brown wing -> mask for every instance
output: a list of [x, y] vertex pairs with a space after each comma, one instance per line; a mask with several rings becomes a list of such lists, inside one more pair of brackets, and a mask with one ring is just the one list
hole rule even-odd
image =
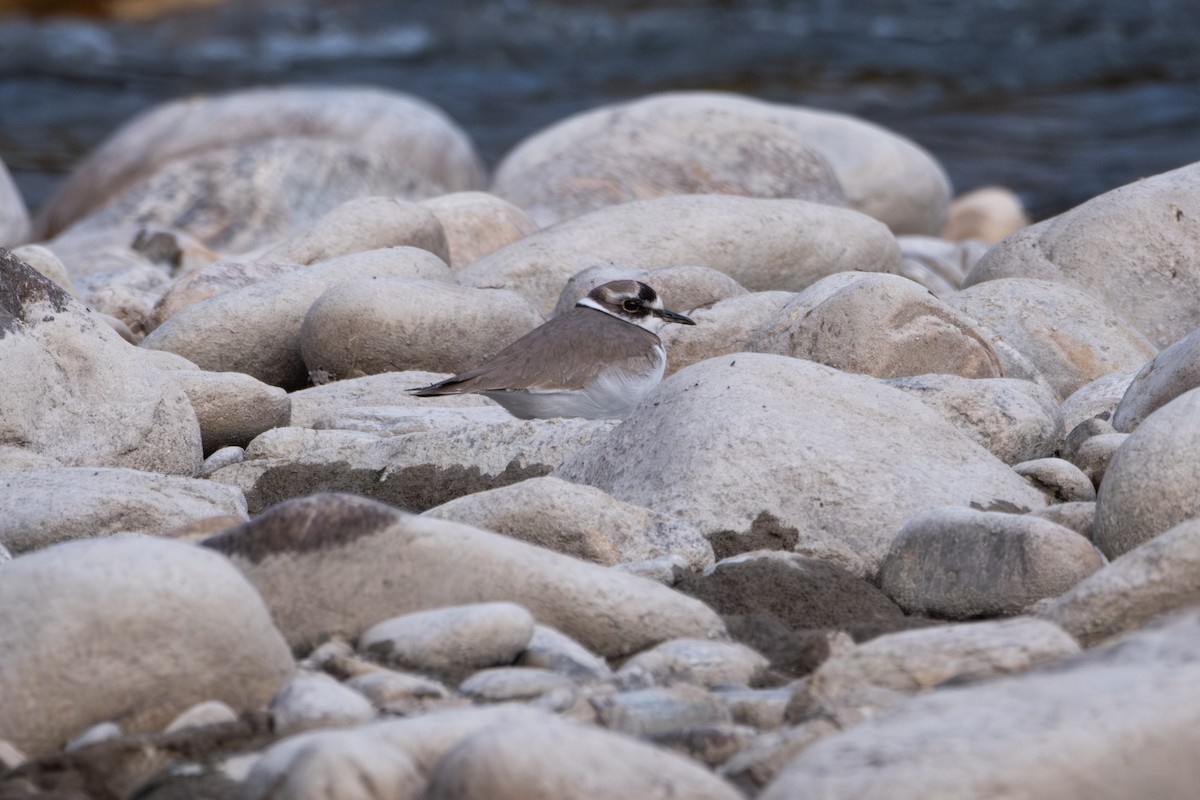
[[654, 346], [660, 342], [656, 335], [642, 328], [589, 308], [573, 308], [512, 343], [479, 367], [426, 387], [409, 391], [417, 396], [431, 396], [489, 391], [515, 391], [531, 389], [545, 391], [578, 389], [592, 382], [606, 366], [613, 366], [620, 362], [629, 369], [648, 371], [655, 366]]

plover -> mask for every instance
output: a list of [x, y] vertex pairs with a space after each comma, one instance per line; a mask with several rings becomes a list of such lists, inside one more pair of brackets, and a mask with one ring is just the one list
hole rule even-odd
[[652, 287], [635, 280], [617, 280], [595, 287], [569, 311], [552, 319], [506, 347], [481, 366], [429, 386], [407, 390], [418, 397], [478, 393], [492, 399], [518, 418], [580, 417], [598, 419], [626, 417], [636, 404], [662, 380], [666, 364], [666, 352], [656, 332], [666, 323], [695, 324], [689, 317], [666, 309]]

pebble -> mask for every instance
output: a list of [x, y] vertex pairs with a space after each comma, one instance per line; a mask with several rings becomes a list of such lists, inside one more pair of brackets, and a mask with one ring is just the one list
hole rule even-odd
[[554, 691], [569, 690], [575, 686], [570, 679], [549, 670], [521, 667], [503, 667], [477, 671], [459, 685], [459, 691], [477, 702], [502, 702], [530, 700]]
[[173, 719], [163, 730], [168, 733], [236, 721], [238, 717], [236, 712], [226, 703], [216, 700], [212, 700], [199, 703], [186, 710]]
[[372, 704], [362, 694], [322, 673], [306, 673], [300, 672], [276, 693], [267, 706], [272, 715], [275, 730], [284, 733], [293, 733], [308, 729], [355, 725], [373, 719], [375, 714]]

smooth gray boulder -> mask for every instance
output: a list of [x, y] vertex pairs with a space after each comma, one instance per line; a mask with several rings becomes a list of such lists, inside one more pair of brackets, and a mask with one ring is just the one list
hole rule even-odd
[[1106, 375], [1082, 386], [1065, 399], [1061, 405], [1065, 429], [1069, 432], [1086, 420], [1099, 416], [1109, 421], [1139, 370], [1134, 367]]
[[666, 375], [670, 375], [690, 365], [710, 358], [747, 350], [747, 340], [796, 296], [793, 292], [773, 291], [769, 292], [753, 292], [718, 301], [711, 306], [690, 312], [689, 316], [696, 322], [695, 326], [668, 326], [659, 333], [668, 355]]
[[1200, 326], [1200, 306], [1193, 301], [1200, 289], [1200, 216], [1186, 210], [1200, 204], [1200, 161], [1168, 172], [1135, 181], [1094, 198], [1062, 214], [1019, 231], [990, 250], [967, 276], [965, 288], [1003, 278], [1033, 278], [1069, 283], [1093, 295], [1139, 329], [1155, 346], [1166, 347]]
[[232, 446], [244, 447], [260, 434], [269, 429], [288, 426], [292, 407], [287, 393], [279, 387], [271, 386], [241, 372], [211, 372], [200, 370], [172, 370], [166, 374], [183, 388], [196, 413], [200, 428], [204, 455], [208, 456], [222, 448]]
[[16, 445], [51, 457], [65, 465], [130, 468], [171, 474], [194, 475], [202, 462], [201, 430], [185, 392], [160, 370], [140, 358], [140, 353], [57, 285], [0, 248], [0, 369], [9, 377], [0, 383], [0, 444]]
[[1103, 559], [1087, 539], [1067, 528], [1036, 516], [980, 511], [958, 507], [946, 507], [923, 514], [908, 522], [896, 537], [880, 571], [880, 588], [907, 611], [952, 619], [1018, 614], [1038, 600], [1060, 595], [1103, 566]]
[[782, 290], [797, 291], [827, 275], [845, 270], [894, 271], [900, 264], [899, 248], [887, 227], [864, 214], [801, 200], [771, 200], [718, 195], [687, 195], [632, 202], [601, 209], [532, 234], [477, 261], [456, 273], [460, 282], [468, 286], [510, 289], [530, 298], [546, 315], [551, 313], [567, 280], [588, 266], [607, 265], [647, 270], [680, 265], [703, 265], [724, 273], [750, 291]]
[[444, 232], [449, 251], [447, 262], [453, 270], [458, 270], [502, 247], [537, 231], [540, 227], [519, 208], [499, 197], [480, 191], [465, 191], [442, 195], [421, 201], [420, 205], [428, 209], [439, 222]]
[[158, 731], [188, 707], [204, 700], [221, 700], [237, 710], [260, 710], [293, 670], [292, 656], [257, 592], [225, 558], [193, 546], [138, 536], [66, 543], [15, 559], [0, 570], [0, 649], [5, 655], [0, 664], [0, 734], [34, 758], [54, 753], [70, 738], [99, 721], [115, 721], [127, 732]]
[[1135, 375], [1113, 413], [1112, 424], [1118, 432], [1129, 433], [1147, 417], [1156, 410], [1185, 392], [1200, 386], [1200, 328], [1162, 350]]
[[916, 398], [866, 377], [848, 374], [807, 361], [775, 355], [740, 353], [700, 362], [669, 377], [613, 433], [584, 447], [554, 473], [559, 478], [595, 486], [619, 499], [672, 515], [696, 525], [726, 555], [762, 547], [807, 550], [818, 546], [842, 552], [870, 574], [878, 568], [896, 531], [914, 515], [950, 503], [1024, 511], [1046, 505], [1046, 498], [1015, 475], [1005, 465]]
[[1179, 396], [1147, 417], [1118, 449], [1109, 463], [1097, 496], [1095, 543], [1111, 560], [1182, 522], [1200, 515], [1200, 461], [1195, 456], [1200, 450], [1200, 390], [1194, 389]]
[[331, 382], [292, 392], [289, 396], [292, 408], [291, 425], [299, 427], [314, 427], [321, 420], [358, 407], [390, 407], [414, 409], [484, 407], [497, 407], [494, 402], [478, 395], [465, 395], [424, 398], [407, 395], [404, 390], [428, 385], [450, 376], [447, 374], [416, 370], [385, 373]]
[[670, 638], [721, 636], [725, 629], [716, 614], [703, 604], [650, 581], [577, 560], [500, 535], [451, 522], [410, 515], [381, 503], [348, 495], [322, 494], [278, 505], [242, 526], [205, 541], [204, 545], [227, 555], [259, 589], [292, 647], [306, 649], [335, 634], [356, 638], [371, 625], [399, 614], [473, 602], [506, 601], [525, 607], [539, 623], [558, 629], [599, 654], [611, 657], [633, 653]]

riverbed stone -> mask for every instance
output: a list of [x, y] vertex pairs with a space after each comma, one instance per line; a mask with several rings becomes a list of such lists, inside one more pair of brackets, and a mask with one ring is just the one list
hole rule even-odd
[[799, 200], [771, 200], [728, 196], [696, 195], [659, 198], [608, 207], [542, 230], [485, 256], [457, 273], [460, 282], [468, 286], [501, 288], [517, 291], [536, 303], [544, 314], [551, 314], [566, 281], [583, 269], [600, 264], [647, 270], [679, 265], [703, 265], [724, 273], [750, 291], [782, 290], [797, 291], [824, 276], [845, 270], [892, 271], [900, 264], [899, 248], [886, 226], [858, 212]]
[[[1138, 328], [1128, 322], [1097, 297], [1068, 283], [1031, 277], [990, 280], [974, 284], [946, 300], [950, 305], [978, 322], [989, 335], [1000, 338], [1024, 356], [1061, 398], [1065, 398], [1087, 383], [1114, 372], [1139, 366], [1155, 355], [1157, 348]], [[999, 351], [1002, 360], [1006, 360], [1004, 351]]]
[[465, 738], [437, 764], [426, 793], [427, 800], [471, 800], [486, 798], [493, 800], [546, 800], [581, 794], [596, 800], [638, 797], [687, 797], [699, 800], [737, 800], [739, 793], [704, 767], [683, 756], [645, 744], [630, 737], [591, 726], [548, 719], [518, 723], [506, 728], [490, 727]]
[[554, 690], [574, 690], [574, 684], [569, 678], [548, 670], [520, 667], [499, 667], [477, 671], [460, 684], [459, 691], [478, 702], [503, 702], [532, 700]]
[[142, 362], [128, 343], [55, 284], [7, 252], [0, 249], [0, 366], [10, 378], [0, 387], [0, 443], [15, 444], [49, 456], [66, 465], [121, 467], [192, 476], [202, 461], [199, 424], [183, 390], [157, 369]]
[[342, 282], [326, 290], [307, 310], [300, 336], [300, 348], [308, 371], [335, 380], [398, 370], [428, 370], [453, 373], [465, 372], [544, 322], [543, 316], [533, 304], [513, 291], [478, 289], [434, 281], [378, 278], [361, 278]]
[[545, 476], [458, 498], [423, 513], [427, 516], [460, 522], [506, 535], [582, 559], [608, 565], [654, 559], [668, 555], [679, 555], [693, 571], [713, 564], [712, 546], [693, 526], [669, 516], [617, 500], [600, 490]]
[[1096, 506], [1095, 501], [1077, 501], [1060, 503], [1030, 512], [1031, 515], [1046, 519], [1076, 532], [1091, 542], [1094, 538], [1093, 525], [1095, 516]]
[[400, 246], [409, 246], [427, 250], [445, 262], [449, 263], [449, 249], [441, 224], [429, 210], [414, 202], [398, 197], [360, 197], [346, 201], [324, 214], [303, 231], [268, 249], [259, 259], [271, 263], [290, 263], [308, 265], [354, 253]]
[[1090, 477], [1072, 462], [1060, 458], [1046, 457], [1018, 463], [1013, 465], [1013, 471], [1047, 494], [1054, 502], [1088, 502], [1096, 499], [1095, 488]]
[[403, 425], [373, 433], [352, 430], [279, 428], [265, 432], [251, 443], [242, 462], [212, 473], [213, 480], [242, 488], [252, 514], [283, 500], [323, 491], [343, 491], [376, 498], [417, 513], [460, 497], [546, 475], [588, 444], [606, 437], [617, 421], [572, 419], [518, 420], [488, 408], [439, 410], [488, 412], [486, 417], [465, 420], [433, 414], [402, 414]]
[[143, 341], [141, 347], [169, 351], [186, 357], [201, 368], [214, 372], [241, 371], [269, 384], [289, 389], [300, 388], [309, 382], [301, 351], [301, 333], [307, 309], [329, 288], [346, 280], [394, 277], [437, 280], [448, 277], [448, 266], [430, 252], [409, 246], [347, 255], [302, 270], [262, 279], [250, 285], [215, 296], [177, 311]]
[[219, 699], [240, 711], [261, 708], [293, 671], [292, 657], [256, 591], [225, 558], [193, 546], [138, 536], [63, 543], [4, 564], [0, 584], [0, 644], [6, 657], [0, 662], [0, 695], [5, 711], [0, 717], [0, 734], [34, 758], [53, 753], [72, 737], [94, 723], [111, 720], [130, 732], [158, 731], [186, 708], [202, 700]]
[[978, 241], [956, 242], [932, 236], [920, 236], [909, 235], [896, 237], [904, 260], [899, 274], [923, 286], [940, 299], [945, 299], [958, 291], [965, 276], [986, 250], [987, 246]]
[[1128, 551], [1059, 597], [1038, 608], [1038, 615], [1061, 626], [1087, 647], [1115, 636], [1144, 627], [1149, 621], [1165, 614], [1200, 604], [1200, 519], [1190, 519]]
[[421, 201], [420, 205], [429, 210], [442, 226], [448, 246], [447, 262], [453, 270], [458, 270], [502, 247], [537, 231], [540, 227], [521, 209], [498, 196], [478, 191], [467, 191], [442, 195]]
[[477, 395], [465, 395], [430, 398], [420, 398], [406, 394], [404, 390], [429, 385], [450, 376], [446, 373], [417, 370], [406, 370], [326, 383], [289, 393], [292, 408], [291, 426], [313, 427], [322, 419], [354, 407], [378, 407], [389, 406], [413, 409], [481, 407], [496, 407], [492, 401]]
[[768, 662], [763, 655], [744, 645], [736, 642], [684, 639], [675, 639], [664, 642], [634, 656], [625, 662], [617, 672], [618, 679], [633, 685], [645, 682], [652, 686], [686, 684], [710, 688], [725, 686], [751, 686], [764, 676]]
[[1072, 457], [1072, 463], [1080, 469], [1091, 481], [1093, 485], [1098, 488], [1101, 484], [1107, 468], [1116, 452], [1125, 441], [1129, 434], [1116, 433], [1098, 435], [1087, 439], [1079, 445]]
[[1162, 350], [1137, 373], [1114, 411], [1112, 420], [1114, 428], [1120, 432], [1129, 433], [1149, 415], [1184, 392], [1200, 387], [1200, 328]]
[[377, 502], [354, 496], [324, 494], [280, 504], [241, 527], [205, 541], [204, 545], [228, 555], [258, 587], [290, 644], [301, 650], [337, 634], [356, 639], [370, 626], [396, 615], [473, 602], [510, 602], [525, 607], [539, 623], [555, 627], [603, 657], [631, 654], [673, 637], [718, 637], [724, 630], [718, 616], [703, 604], [657, 584], [461, 524], [411, 515]]
[[895, 275], [857, 274], [852, 277], [830, 276], [831, 288], [819, 281], [798, 295], [748, 337], [746, 349], [753, 352], [772, 353], [806, 359], [847, 371], [887, 378], [930, 373], [954, 374], [969, 378], [998, 378], [1004, 375], [999, 358], [975, 323], [911, 280]]
[[796, 295], [791, 292], [774, 291], [770, 292], [753, 292], [717, 301], [712, 306], [691, 311], [689, 315], [697, 324], [693, 326], [668, 326], [659, 335], [668, 353], [666, 375], [670, 375], [692, 364], [714, 357], [744, 351], [751, 335], [790, 302]]
[[1115, 372], [1092, 381], [1079, 388], [1064, 400], [1061, 405], [1065, 429], [1069, 432], [1084, 421], [1098, 416], [1111, 422], [1112, 416], [1139, 369], [1135, 367]]
[[959, 620], [990, 616], [1018, 614], [1038, 600], [1060, 595], [1102, 566], [1103, 559], [1089, 541], [1073, 531], [1036, 516], [980, 511], [959, 507], [945, 507], [915, 517], [900, 530], [880, 570], [880, 588], [906, 611]]
[[947, 240], [956, 241], [978, 240], [990, 245], [997, 243], [1030, 224], [1030, 219], [1019, 197], [1010, 189], [1000, 186], [985, 186], [964, 193], [954, 198], [947, 211], [947, 220], [941, 235]]
[[234, 446], [244, 447], [265, 430], [289, 425], [290, 417], [290, 401], [286, 392], [278, 387], [268, 385], [248, 375], [238, 372], [211, 372], [200, 370], [174, 370], [166, 374], [183, 388], [196, 413], [200, 426], [203, 449], [207, 457], [223, 447]]
[[211, 229], [226, 222], [246, 237], [218, 237], [226, 248], [251, 247], [250, 233], [256, 243], [280, 238], [348, 199], [372, 195], [397, 195], [412, 199], [482, 186], [484, 169], [468, 137], [440, 109], [416, 97], [381, 88], [288, 86], [250, 89], [166, 102], [130, 120], [79, 164], [42, 210], [36, 224], [37, 235], [44, 239], [100, 208], [128, 205], [139, 187], [170, 189], [172, 180], [183, 181], [188, 167], [212, 179], [238, 157], [247, 161], [248, 174], [232, 173], [214, 187], [230, 207], [215, 202], [211, 184], [201, 199], [165, 194], [152, 210], [156, 216], [170, 216], [162, 201], [170, 199], [180, 204], [178, 211], [190, 210], [195, 225]]
[[1010, 464], [1050, 456], [1056, 451], [1065, 433], [1059, 405], [1053, 393], [1044, 386], [1028, 381], [1008, 378], [972, 379], [946, 374], [926, 374], [887, 380], [888, 384], [920, 399], [1001, 460]]
[[979, 800], [998, 797], [1077, 798], [1094, 797], [1101, 786], [1112, 796], [1187, 797], [1200, 774], [1190, 755], [1189, 733], [1200, 723], [1196, 635], [1200, 617], [1194, 610], [1172, 624], [1134, 634], [1115, 644], [1021, 673], [961, 687], [936, 689], [814, 744], [785, 767], [760, 797], [769, 800], [807, 796], [900, 800], [939, 797]]
[[17, 554], [43, 548], [62, 541], [109, 535], [118, 532], [162, 533], [187, 523], [225, 515], [246, 519], [246, 505], [240, 490], [203, 480], [117, 468], [59, 467], [55, 468], [0, 472], [0, 542]]
[[1023, 229], [992, 249], [971, 272], [964, 285], [968, 287], [1003, 278], [1033, 278], [1067, 283], [1090, 293], [1116, 311], [1158, 347], [1166, 347], [1200, 327], [1200, 307], [1192, 301], [1200, 290], [1200, 216], [1186, 210], [1200, 202], [1200, 161], [1175, 170], [1144, 178], [1107, 192], [1057, 216]]
[[246, 262], [221, 260], [187, 273], [177, 278], [155, 303], [151, 321], [150, 330], [160, 325], [181, 309], [223, 293], [244, 287], [261, 280], [305, 269], [305, 265], [258, 261]]
[[534, 619], [525, 608], [510, 602], [494, 602], [436, 608], [410, 613], [381, 621], [368, 628], [359, 638], [358, 649], [391, 666], [459, 680], [478, 669], [511, 664], [533, 637]]
[[712, 541], [718, 558], [761, 548], [805, 551], [815, 546], [838, 551], [870, 575], [878, 567], [896, 531], [915, 514], [950, 503], [1027, 510], [1048, 504], [1044, 496], [919, 400], [876, 381], [803, 360], [770, 354], [742, 353], [703, 361], [674, 374], [657, 387], [633, 415], [602, 439], [586, 445], [556, 471], [557, 477], [597, 487], [619, 499], [678, 517], [695, 525]]
[[749, 742], [741, 751], [734, 755], [717, 770], [719, 774], [738, 788], [747, 796], [755, 796], [777, 775], [782, 768], [815, 742], [838, 731], [839, 727], [832, 720], [816, 718], [800, 724], [763, 733]]
[[293, 676], [271, 699], [268, 708], [272, 716], [274, 730], [284, 734], [293, 733], [312, 728], [324, 728], [353, 725], [372, 720], [375, 715], [373, 706], [362, 694], [322, 673], [308, 673], [302, 671]]

